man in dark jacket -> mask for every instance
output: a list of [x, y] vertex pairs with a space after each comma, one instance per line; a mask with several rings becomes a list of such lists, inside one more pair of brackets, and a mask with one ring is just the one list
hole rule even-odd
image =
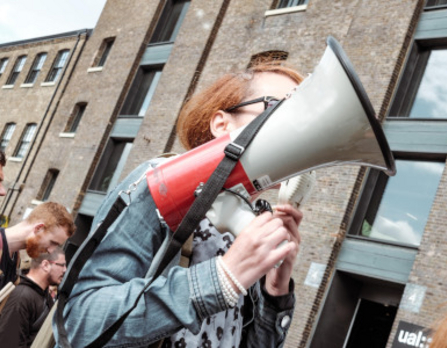
[[61, 248], [57, 248], [50, 254], [42, 254], [31, 262], [31, 267], [27, 276], [21, 276], [20, 282], [13, 291], [8, 299], [0, 317], [0, 341], [2, 347], [15, 348], [22, 348], [30, 347], [33, 341], [50, 310], [53, 304], [53, 300], [48, 291], [50, 285], [59, 285], [66, 270], [66, 265], [65, 256]]

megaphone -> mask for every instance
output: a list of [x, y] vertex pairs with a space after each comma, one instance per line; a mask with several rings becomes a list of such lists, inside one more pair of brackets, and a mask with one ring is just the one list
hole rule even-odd
[[[299, 174], [320, 168], [339, 165], [357, 165], [375, 168], [383, 171], [390, 176], [396, 174], [394, 159], [380, 124], [376, 118], [373, 108], [363, 87], [348, 58], [338, 42], [332, 37], [328, 37], [326, 50], [314, 72], [301, 83], [273, 112], [245, 151], [224, 185], [225, 188], [233, 188], [247, 196], [253, 196]], [[147, 173], [147, 183], [160, 214], [171, 229], [175, 231], [195, 198], [194, 193], [200, 184], [206, 182], [224, 156], [224, 148], [238, 136], [242, 129], [238, 129], [227, 135], [218, 138], [158, 166]]]

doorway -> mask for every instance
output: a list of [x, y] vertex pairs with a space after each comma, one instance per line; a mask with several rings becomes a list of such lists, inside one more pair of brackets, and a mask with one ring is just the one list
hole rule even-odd
[[323, 306], [309, 346], [311, 348], [370, 348], [385, 348], [388, 341], [391, 330], [404, 289], [404, 285], [362, 275], [337, 270], [333, 278]]
[[346, 341], [344, 348], [356, 348], [360, 347], [365, 348], [370, 348], [385, 347], [397, 312], [397, 307], [392, 305], [384, 304], [375, 302], [360, 298], [352, 322]]

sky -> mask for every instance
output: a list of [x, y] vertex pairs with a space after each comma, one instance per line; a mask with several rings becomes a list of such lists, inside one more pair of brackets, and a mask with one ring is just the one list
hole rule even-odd
[[107, 0], [0, 0], [0, 44], [51, 35], [83, 29], [93, 29]]

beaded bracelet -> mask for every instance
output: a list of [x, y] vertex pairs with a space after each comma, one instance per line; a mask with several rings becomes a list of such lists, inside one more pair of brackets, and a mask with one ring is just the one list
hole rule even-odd
[[236, 278], [228, 268], [224, 262], [221, 255], [217, 259], [218, 264], [222, 267], [225, 272], [230, 278], [242, 294], [245, 296], [247, 295], [247, 291]]
[[227, 276], [219, 263], [216, 263], [216, 265], [218, 276], [219, 281], [221, 285], [222, 292], [224, 297], [224, 299], [228, 306], [233, 307], [237, 304], [239, 296], [237, 294], [230, 283]]

